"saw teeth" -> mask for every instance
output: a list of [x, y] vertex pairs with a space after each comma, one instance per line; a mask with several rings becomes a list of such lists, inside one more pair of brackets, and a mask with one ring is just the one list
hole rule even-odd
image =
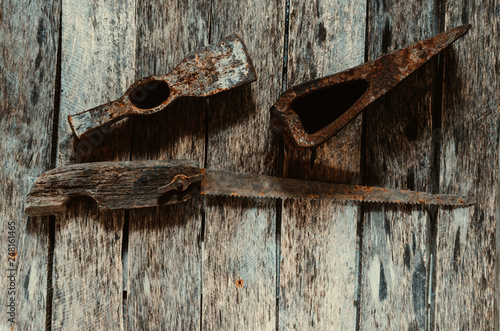
[[[367, 200], [359, 201], [361, 200], [351, 199], [331, 198], [318, 198], [296, 197], [280, 198], [284, 200], [309, 201], [314, 201], [327, 200], [339, 202], [353, 202], [373, 204], [390, 204], [403, 205], [420, 206], [425, 205], [429, 206], [438, 204], [426, 203], [425, 204], [416, 202], [391, 202], [379, 200]], [[280, 199], [279, 197], [259, 196], [239, 194], [235, 195], [223, 194], [213, 194], [209, 193], [203, 195], [213, 197], [238, 198], [263, 199]], [[449, 203], [441, 203], [438, 205], [445, 206], [449, 206], [451, 207], [456, 205]]]

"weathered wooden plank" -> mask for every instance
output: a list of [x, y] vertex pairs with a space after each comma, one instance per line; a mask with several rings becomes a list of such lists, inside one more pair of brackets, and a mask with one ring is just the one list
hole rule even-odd
[[201, 201], [199, 196], [183, 204], [162, 207], [145, 210], [134, 210], [130, 212], [130, 224], [127, 304], [128, 308], [127, 328], [131, 330], [145, 329], [178, 329], [194, 330], [199, 328], [201, 289], [201, 246], [199, 240], [201, 221]]
[[0, 259], [0, 301], [1, 305], [0, 320], [0, 329], [38, 330], [44, 328], [47, 303], [47, 266], [48, 218], [27, 218], [24, 213], [25, 198], [28, 192], [31, 178], [38, 176], [50, 167], [50, 146], [52, 126], [51, 120], [54, 107], [54, 96], [56, 76], [59, 12], [59, 1], [32, 1], [28, 3], [6, 0], [0, 2], [0, 151], [2, 157], [0, 161], [0, 242], [2, 246], [2, 253]]
[[[333, 204], [329, 202], [306, 202], [284, 201], [283, 206], [280, 273], [279, 329], [305, 329], [309, 328], [354, 330], [356, 322], [355, 290], [356, 250], [356, 224], [358, 209], [355, 204]], [[311, 2], [292, 0], [290, 4], [290, 24], [288, 62], [288, 87], [308, 80], [341, 71], [363, 62], [366, 13], [366, 1], [315, 1]], [[312, 150], [294, 151], [285, 148], [284, 165], [284, 176], [289, 177], [358, 184], [361, 144], [361, 115], [326, 143]]]
[[[130, 215], [128, 266], [127, 312], [128, 329], [197, 329], [200, 324], [201, 290], [201, 254], [200, 235], [202, 222], [200, 209], [201, 203], [199, 199], [179, 205], [133, 211]], [[175, 66], [190, 52], [194, 51], [208, 44], [210, 2], [192, 1], [154, 2], [142, 0], [137, 2], [136, 22], [138, 30], [136, 60], [136, 78], [169, 72]], [[155, 159], [160, 160], [179, 159], [193, 159], [199, 166], [203, 166], [205, 151], [205, 110], [206, 100], [179, 99], [168, 111], [141, 118], [135, 118], [133, 124], [132, 160]]]
[[500, 27], [499, 6], [498, 1], [467, 2], [458, 0], [446, 2], [445, 24], [446, 28], [468, 23], [472, 24], [471, 30], [446, 53], [444, 59], [444, 71], [441, 160], [439, 192], [456, 192], [473, 194], [479, 199], [476, 207], [440, 211], [438, 215], [436, 297], [435, 330], [465, 329], [486, 330], [499, 329], [494, 323], [495, 263], [499, 262], [495, 259], [496, 213], [498, 194], [498, 141], [499, 119], [498, 111], [500, 87], [498, 57], [500, 53], [500, 38], [498, 32]]
[[[232, 32], [237, 32], [242, 35], [259, 77], [256, 83], [229, 92], [225, 95], [215, 96], [210, 101], [208, 123], [207, 168], [257, 173], [275, 174], [278, 157], [278, 145], [270, 130], [269, 109], [279, 94], [281, 82], [285, 12], [284, 1], [237, 1], [219, 0], [212, 3], [211, 39], [216, 40]], [[205, 248], [203, 259], [203, 300], [202, 329], [273, 329], [276, 323], [276, 280], [275, 203], [271, 201], [260, 201], [249, 199], [206, 199]]]
[[99, 0], [89, 0], [79, 1], [73, 0], [63, 2], [62, 41], [61, 110], [59, 128], [59, 147], [57, 157], [57, 166], [75, 163], [94, 161], [128, 160], [130, 151], [130, 129], [125, 125], [116, 125], [108, 127], [104, 133], [96, 133], [83, 140], [78, 140], [71, 131], [67, 118], [69, 114], [74, 114], [117, 98], [134, 82], [135, 26], [134, 20], [135, 2], [131, 0], [105, 3]]
[[387, 207], [372, 207], [365, 213], [364, 222], [362, 281], [361, 316], [360, 324], [362, 329], [369, 330], [374, 328], [389, 329], [400, 329], [413, 328], [417, 330], [426, 330], [427, 314], [427, 304], [428, 252], [428, 213], [423, 209], [399, 207], [398, 209]]
[[[67, 122], [67, 115], [80, 112], [117, 98], [134, 81], [135, 27], [134, 21], [135, 1], [122, 1], [79, 0], [62, 2], [62, 47], [61, 104], [59, 126], [58, 166], [89, 161], [129, 160], [130, 136], [125, 125], [115, 125], [112, 133], [91, 135], [89, 139], [80, 141], [75, 138]], [[123, 329], [122, 306], [122, 264], [121, 260], [123, 212], [99, 213], [96, 205], [79, 198], [62, 218], [61, 216], [56, 222], [54, 257], [52, 330], [77, 328], [92, 329], [100, 328]]]
[[[421, 207], [367, 206], [364, 213], [362, 263], [362, 293], [360, 308], [360, 327], [365, 330], [378, 329], [402, 329], [427, 330], [427, 292], [430, 251], [430, 218], [428, 209]], [[432, 124], [433, 66], [429, 62], [404, 81], [365, 113], [366, 125], [366, 175], [367, 185], [416, 190], [430, 192], [433, 188], [433, 159]], [[367, 36], [368, 56], [370, 60], [432, 36], [437, 32], [437, 22], [433, 22], [434, 1], [410, 2], [386, 2], [374, 1], [369, 4], [369, 23]]]
[[121, 221], [124, 217], [124, 211], [116, 212], [99, 212], [93, 200], [88, 198], [73, 201], [64, 217], [60, 217], [56, 222], [53, 283], [54, 287], [52, 325], [52, 329], [63, 330], [71, 329], [92, 330], [103, 328], [118, 330], [123, 330], [122, 308], [122, 270], [121, 265], [122, 229], [123, 225]]
[[[356, 321], [356, 307], [354, 303], [355, 273], [356, 231], [357, 208], [353, 204], [311, 203], [295, 203], [286, 201], [284, 205], [283, 218], [283, 234], [281, 242], [282, 261], [280, 268], [280, 321], [279, 328], [284, 330], [293, 329], [300, 330], [309, 328], [354, 330]], [[293, 225], [289, 220], [294, 219]]]

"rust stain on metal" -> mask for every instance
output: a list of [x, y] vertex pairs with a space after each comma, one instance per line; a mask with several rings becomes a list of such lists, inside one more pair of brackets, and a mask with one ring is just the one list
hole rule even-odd
[[98, 128], [132, 115], [146, 115], [155, 113], [166, 108], [180, 97], [205, 97], [255, 81], [257, 78], [255, 70], [241, 37], [237, 34], [233, 34], [217, 43], [211, 44], [204, 48], [189, 54], [179, 65], [166, 75], [157, 75], [144, 78], [132, 84], [122, 97], [118, 99], [97, 107], [68, 117], [69, 123], [74, 133], [80, 138]]
[[204, 169], [203, 174], [204, 178], [201, 184], [200, 193], [204, 195], [216, 196], [262, 198], [301, 199], [311, 200], [320, 199], [330, 199], [338, 201], [353, 201], [383, 203], [410, 204], [421, 204], [440, 205], [459, 206], [475, 204], [476, 199], [472, 197], [452, 195], [440, 195], [423, 192], [354, 185], [337, 184], [331, 183], [284, 178], [254, 174], [241, 173], [226, 171]]
[[271, 121], [272, 129], [280, 133], [291, 148], [298, 149], [312, 148], [325, 142], [339, 131], [370, 104], [387, 92], [430, 59], [466, 33], [471, 28], [470, 24], [453, 29], [361, 65], [339, 73], [310, 81], [292, 87], [282, 94], [271, 109]]
[[185, 202], [197, 194], [213, 196], [256, 198], [306, 199], [310, 200], [329, 199], [336, 201], [352, 201], [384, 203], [425, 204], [457, 206], [471, 205], [477, 202], [474, 197], [451, 195], [440, 195], [413, 191], [349, 185], [275, 177], [271, 176], [199, 168], [194, 161], [185, 160], [157, 161], [99, 162], [69, 165], [47, 171], [38, 178], [31, 188], [26, 200], [25, 211], [28, 216], [56, 215], [66, 211], [66, 203], [73, 198], [84, 196], [94, 199], [101, 210], [108, 210], [142, 208]]
[[164, 194], [174, 190], [181, 192], [186, 190], [191, 184], [202, 181], [204, 175], [200, 174], [189, 176], [182, 174], [177, 174], [171, 181], [171, 182], [166, 185], [160, 187], [156, 190], [160, 194]]

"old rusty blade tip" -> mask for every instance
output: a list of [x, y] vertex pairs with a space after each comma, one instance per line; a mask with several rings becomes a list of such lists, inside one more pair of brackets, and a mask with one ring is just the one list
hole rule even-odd
[[471, 26], [465, 25], [434, 36], [361, 65], [336, 74], [317, 79], [301, 84], [293, 86], [283, 93], [271, 108], [271, 125], [273, 130], [279, 132], [290, 147], [294, 149], [302, 149], [316, 147], [329, 139], [357, 116], [370, 104], [382, 96], [429, 60], [467, 32]]

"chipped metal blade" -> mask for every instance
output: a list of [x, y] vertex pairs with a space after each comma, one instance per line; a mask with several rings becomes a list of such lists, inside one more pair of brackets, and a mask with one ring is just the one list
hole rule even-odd
[[470, 29], [471, 25], [464, 25], [434, 36], [366, 63], [332, 75], [316, 79], [291, 87], [283, 93], [271, 108], [271, 125], [273, 129], [281, 134], [288, 146], [294, 149], [306, 149], [321, 145], [337, 133], [371, 104], [385, 94], [428, 61], [466, 33]]
[[474, 204], [477, 200], [473, 197], [453, 195], [442, 195], [411, 191], [352, 185], [336, 184], [322, 182], [283, 178], [261, 175], [212, 170], [202, 170], [204, 178], [201, 184], [201, 195], [216, 196], [263, 198], [302, 199], [328, 199], [338, 201], [352, 201], [381, 203], [442, 205], [451, 206], [466, 206]]

